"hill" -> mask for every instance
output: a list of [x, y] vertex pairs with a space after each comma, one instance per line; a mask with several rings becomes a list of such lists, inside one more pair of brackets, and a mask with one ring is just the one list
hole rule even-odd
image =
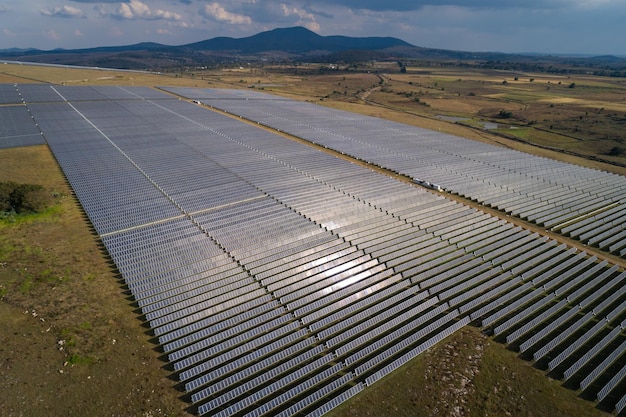
[[14, 49], [0, 50], [0, 59], [56, 64], [135, 69], [170, 67], [184, 65], [202, 65], [227, 61], [269, 59], [296, 59], [308, 57], [317, 57], [345, 51], [382, 51], [400, 47], [412, 49], [416, 47], [404, 41], [391, 37], [368, 37], [322, 36], [302, 27], [292, 27], [275, 29], [244, 38], [218, 37], [194, 43], [177, 46], [171, 46], [150, 42], [121, 46], [102, 47], [72, 50], [58, 49], [47, 51], [32, 49], [24, 50]]
[[274, 51], [280, 51], [299, 55], [311, 53], [316, 51], [320, 54], [349, 50], [378, 50], [400, 46], [406, 46], [411, 47], [412, 45], [399, 39], [390, 37], [370, 37], [322, 36], [302, 27], [294, 27], [290, 28], [280, 28], [264, 32], [248, 37], [239, 39], [224, 37], [216, 38], [186, 45], [182, 47], [198, 51], [225, 51], [229, 50], [247, 53]]
[[508, 70], [566, 73], [589, 73], [621, 77], [626, 76], [626, 58], [611, 56], [588, 57], [556, 56], [536, 54], [510, 54], [498, 52], [480, 52], [445, 50], [416, 46], [395, 37], [369, 37], [321, 36], [303, 27], [291, 27], [274, 29], [243, 38], [218, 37], [184, 45], [173, 46], [150, 42], [119, 46], [109, 46], [71, 50], [57, 49], [47, 51], [15, 48], [0, 50], [0, 60], [31, 62], [66, 65], [141, 70], [145, 69], [158, 71], [184, 67], [218, 66], [230, 63], [279, 62], [292, 61], [350, 63], [370, 61], [403, 61], [418, 60], [421, 64], [456, 65]]

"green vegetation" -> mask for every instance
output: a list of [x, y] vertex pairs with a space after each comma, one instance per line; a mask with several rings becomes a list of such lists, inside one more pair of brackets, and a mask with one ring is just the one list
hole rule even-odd
[[71, 365], [88, 365], [92, 363], [93, 359], [75, 354], [72, 354], [68, 359], [67, 363]]
[[504, 119], [508, 119], [512, 117], [512, 112], [507, 110], [500, 110], [499, 113], [499, 117]]
[[607, 154], [611, 156], [622, 156], [626, 154], [626, 148], [621, 146], [614, 146]]
[[28, 213], [37, 213], [42, 211], [52, 203], [53, 198], [52, 194], [46, 191], [42, 185], [34, 184], [21, 184], [11, 181], [0, 182], [0, 213], [15, 213], [19, 214]]

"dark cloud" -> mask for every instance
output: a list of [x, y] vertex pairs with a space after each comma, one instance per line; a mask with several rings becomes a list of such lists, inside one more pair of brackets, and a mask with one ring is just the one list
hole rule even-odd
[[318, 17], [322, 17], [328, 19], [333, 19], [334, 15], [328, 13], [314, 8], [309, 5], [306, 5], [302, 8], [309, 13]]

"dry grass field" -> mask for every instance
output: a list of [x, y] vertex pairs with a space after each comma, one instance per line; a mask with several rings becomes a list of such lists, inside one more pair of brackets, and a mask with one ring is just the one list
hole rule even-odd
[[[190, 416], [189, 403], [118, 274], [68, 186], [47, 146], [34, 147], [0, 150], [0, 180], [39, 184], [57, 195], [54, 205], [44, 213], [0, 220], [0, 416]], [[375, 65], [359, 73], [320, 72], [319, 67], [276, 67], [156, 74], [8, 65], [0, 65], [0, 83], [40, 82], [77, 85], [163, 85], [199, 87], [260, 88], [268, 92], [412, 124], [622, 173], [624, 168], [541, 148], [507, 138], [513, 131], [527, 142], [542, 141], [542, 145], [565, 146], [583, 154], [583, 144], [594, 143], [604, 153], [607, 139], [591, 127], [619, 131], [619, 118], [624, 116], [624, 84], [612, 79], [542, 77], [494, 72], [477, 73], [413, 68], [401, 75], [395, 63]], [[609, 415], [536, 368], [471, 326], [456, 334], [329, 414], [335, 417], [370, 416], [596, 416]], [[480, 127], [480, 121], [494, 120], [501, 109], [511, 110], [513, 117], [500, 122], [519, 129], [497, 128], [497, 135]], [[573, 141], [565, 134], [581, 113], [585, 115], [576, 135], [585, 139]], [[533, 132], [550, 122], [555, 132], [540, 138]], [[461, 124], [439, 119], [443, 115], [469, 119]], [[577, 83], [573, 90], [564, 84]], [[603, 104], [601, 113], [595, 106]]]

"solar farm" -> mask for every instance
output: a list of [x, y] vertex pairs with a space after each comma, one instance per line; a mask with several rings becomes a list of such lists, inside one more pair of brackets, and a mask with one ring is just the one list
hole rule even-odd
[[[626, 271], [618, 261], [626, 255], [626, 177], [560, 162], [419, 128], [248, 90], [0, 84], [0, 147], [48, 144], [88, 217], [200, 416], [323, 415], [465, 326], [477, 326], [559, 378], [619, 413], [626, 408]], [[513, 217], [580, 243], [573, 246], [511, 222]], [[497, 216], [450, 197], [462, 197], [501, 213]], [[375, 168], [401, 175], [411, 181], [399, 181]], [[283, 133], [305, 140], [316, 147], [289, 139]], [[593, 255], [579, 248], [593, 246]], [[354, 163], [336, 153], [370, 165]]]

